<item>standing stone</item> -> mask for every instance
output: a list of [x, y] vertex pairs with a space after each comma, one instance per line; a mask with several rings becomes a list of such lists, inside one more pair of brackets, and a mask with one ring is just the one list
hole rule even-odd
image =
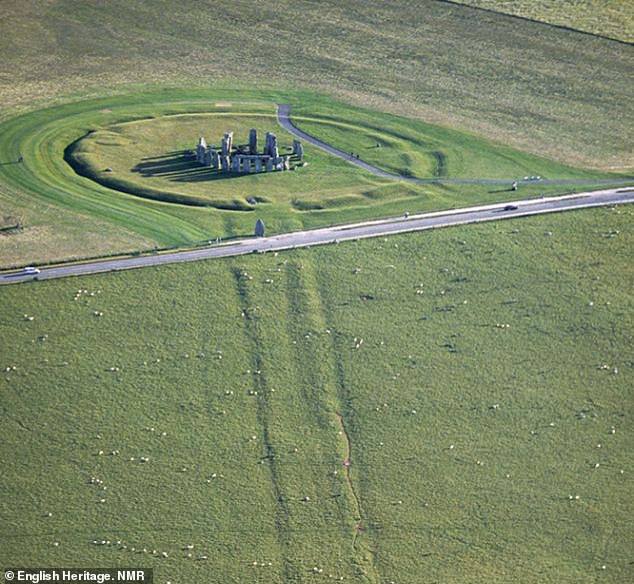
[[264, 237], [265, 233], [265, 227], [264, 222], [260, 219], [259, 218], [256, 222], [255, 227], [255, 232], [254, 232], [256, 237]]
[[212, 159], [211, 148], [209, 147], [205, 149], [203, 157], [203, 164], [206, 166], [211, 166], [212, 164]]
[[243, 159], [242, 157], [242, 173], [248, 173], [250, 172], [251, 162], [249, 158], [244, 157]]
[[254, 155], [257, 154], [257, 130], [255, 129], [251, 129], [249, 135], [249, 148], [250, 154]]
[[265, 158], [265, 161], [266, 171], [269, 172], [273, 171], [273, 161], [272, 157], [269, 156]]
[[219, 155], [217, 150], [213, 148], [212, 153], [212, 167], [216, 170], [219, 166]]
[[282, 168], [284, 170], [289, 170], [290, 168], [290, 158], [289, 156], [285, 156], [283, 157]]
[[264, 153], [274, 157], [276, 159], [279, 155], [276, 135], [270, 132], [267, 132], [266, 137], [266, 144]]
[[220, 160], [221, 164], [221, 168], [223, 172], [228, 172], [230, 167], [230, 160], [229, 156], [225, 155], [221, 155]]
[[262, 158], [259, 156], [255, 158], [255, 172], [258, 173], [262, 172]]
[[221, 145], [222, 145], [222, 155], [227, 156], [231, 155], [233, 135], [233, 132], [228, 132], [224, 134]]
[[293, 139], [293, 154], [298, 157], [299, 161], [303, 160], [304, 153], [303, 146], [300, 140], [295, 139], [294, 141]]
[[232, 168], [232, 172], [236, 173], [240, 172], [240, 167], [241, 157], [237, 155], [234, 155], [232, 159], [232, 165], [231, 163]]
[[196, 158], [198, 162], [202, 164], [204, 161], [204, 155], [207, 145], [205, 140], [204, 137], [200, 137], [199, 140], [198, 144], [196, 148]]

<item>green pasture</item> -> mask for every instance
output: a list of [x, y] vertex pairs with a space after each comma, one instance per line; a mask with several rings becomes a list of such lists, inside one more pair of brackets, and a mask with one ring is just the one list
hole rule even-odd
[[629, 580], [632, 531], [632, 286], [632, 209], [626, 206], [514, 220], [288, 252], [11, 286], [0, 289], [1, 391], [3, 422], [1, 431], [0, 561], [4, 565], [154, 566], [156, 582], [348, 582], [417, 584], [424, 582], [620, 583]]

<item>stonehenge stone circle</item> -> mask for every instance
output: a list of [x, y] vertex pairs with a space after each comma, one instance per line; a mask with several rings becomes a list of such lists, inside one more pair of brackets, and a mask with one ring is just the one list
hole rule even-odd
[[222, 136], [220, 149], [211, 145], [207, 145], [205, 138], [200, 136], [195, 153], [197, 162], [202, 165], [207, 166], [225, 173], [243, 174], [291, 170], [291, 158], [301, 161], [304, 156], [303, 146], [300, 140], [294, 139], [292, 146], [292, 155], [286, 155], [280, 156], [278, 143], [276, 135], [270, 132], [266, 133], [263, 152], [258, 154], [257, 147], [258, 143], [257, 130], [252, 128], [249, 132], [249, 139], [248, 146], [234, 145], [233, 132], [227, 132]]

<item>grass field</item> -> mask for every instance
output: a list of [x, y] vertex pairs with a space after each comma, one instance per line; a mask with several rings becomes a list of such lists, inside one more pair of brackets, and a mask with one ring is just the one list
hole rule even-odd
[[539, 21], [560, 26], [572, 28], [581, 31], [630, 43], [634, 42], [634, 7], [631, 2], [620, 0], [504, 0], [456, 0], [458, 3]]
[[622, 583], [631, 579], [632, 417], [632, 209], [627, 207], [569, 213], [283, 253], [0, 288], [1, 390], [3, 408], [0, 564], [153, 565], [157, 582], [358, 582]]
[[[508, 199], [507, 187], [484, 185], [414, 185], [378, 178], [307, 145], [307, 166], [291, 172], [225, 179], [187, 167], [190, 174], [167, 177], [136, 171], [157, 160], [178, 162], [173, 153], [193, 146], [202, 132], [210, 139], [231, 128], [245, 133], [257, 118], [261, 131], [276, 128], [274, 103], [289, 101], [297, 110], [297, 122], [304, 128], [389, 170], [422, 177], [514, 178], [528, 174], [554, 178], [600, 178], [618, 175], [569, 167], [467, 134], [392, 115], [348, 106], [316, 94], [209, 90], [167, 91], [76, 102], [11, 118], [0, 125], [0, 183], [9, 187], [0, 193], [2, 216], [24, 216], [24, 230], [0, 237], [0, 266], [17, 265], [171, 246], [198, 244], [208, 240], [252, 234], [256, 214], [266, 222], [269, 233], [275, 233], [358, 220]], [[520, 195], [558, 194], [590, 188], [582, 183], [571, 186], [522, 186]], [[255, 211], [246, 200], [254, 195], [262, 200]], [[293, 138], [277, 127], [282, 142], [290, 144]], [[73, 161], [83, 176], [79, 176], [67, 161]]]
[[[6, 566], [153, 566], [156, 584], [216, 583], [501, 584], [619, 584], [633, 580], [633, 326], [632, 205], [519, 219], [286, 252], [0, 287], [0, 564]], [[221, 2], [114, 0], [5, 0], [0, 12], [0, 267], [186, 245], [251, 233], [256, 216], [265, 219], [268, 233], [509, 199], [507, 188], [478, 185], [423, 186], [379, 179], [307, 146], [307, 166], [285, 174], [209, 180], [149, 172], [148, 161], [180, 162], [173, 154], [192, 147], [202, 131], [211, 142], [227, 129], [275, 128], [283, 145], [292, 139], [275, 125], [273, 103], [290, 103], [298, 126], [387, 170], [414, 176], [596, 178], [634, 173], [631, 65], [634, 48], [627, 42], [631, 10], [626, 3], [532, 2], [497, 2], [494, 11], [432, 0]], [[517, 197], [568, 192], [569, 187], [521, 187]], [[64, 157], [79, 163], [91, 178], [77, 175]], [[588, 30], [591, 35], [535, 21]], [[244, 201], [259, 196], [255, 212]], [[197, 204], [174, 204], [175, 196]]]

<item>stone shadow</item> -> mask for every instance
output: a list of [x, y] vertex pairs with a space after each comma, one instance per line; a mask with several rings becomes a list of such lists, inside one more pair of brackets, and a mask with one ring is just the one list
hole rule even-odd
[[173, 151], [160, 156], [150, 157], [143, 158], [141, 162], [131, 169], [144, 177], [159, 177], [176, 182], [193, 182], [208, 181], [231, 177], [231, 174], [224, 174], [212, 168], [201, 166], [197, 161], [195, 155], [192, 151], [184, 150], [180, 151]]

